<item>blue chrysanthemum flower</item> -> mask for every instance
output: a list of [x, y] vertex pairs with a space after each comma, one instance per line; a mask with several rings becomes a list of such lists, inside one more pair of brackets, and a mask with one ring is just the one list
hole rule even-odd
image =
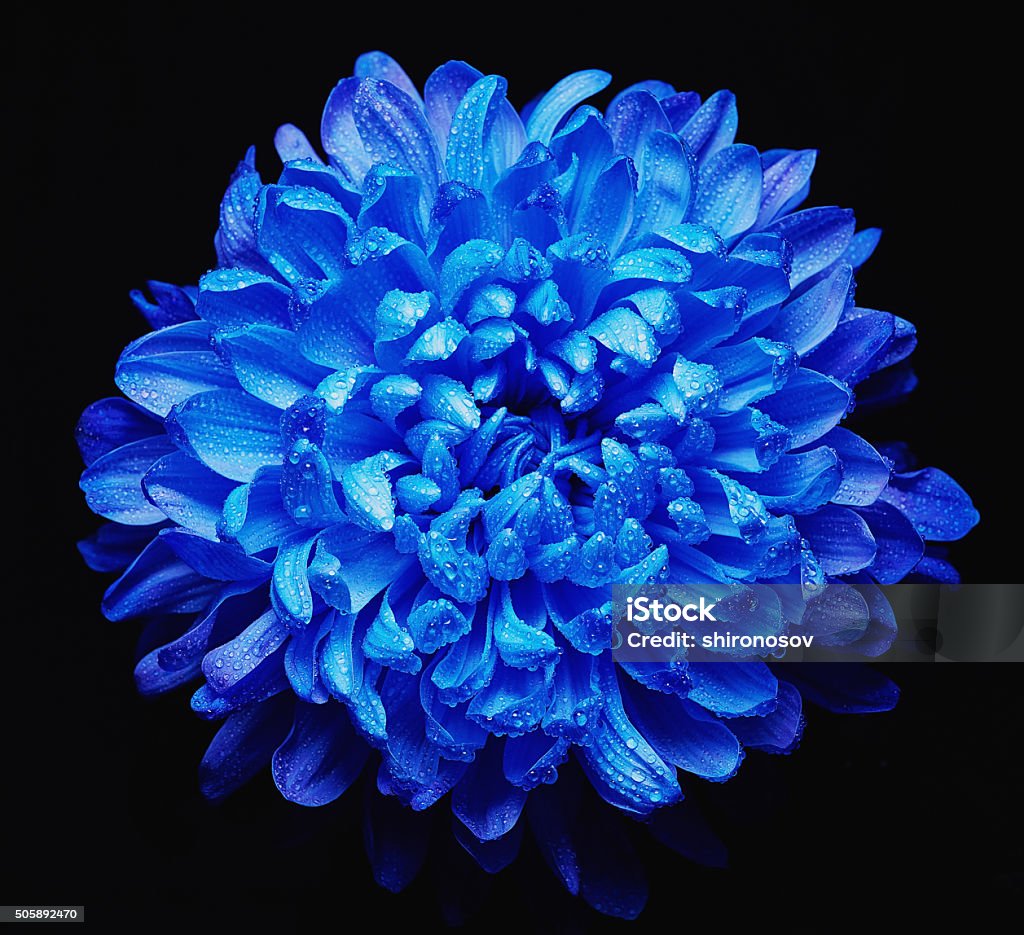
[[157, 618], [175, 637], [144, 655], [135, 672], [142, 693], [161, 692], [201, 679], [191, 705], [203, 717], [225, 719], [201, 765], [204, 793], [221, 797], [268, 764], [287, 799], [314, 806], [336, 799], [375, 755], [378, 789], [421, 811], [451, 792], [452, 811], [477, 841], [500, 841], [516, 824], [532, 788], [557, 781], [559, 767], [573, 756], [607, 803], [641, 816], [681, 800], [677, 769], [714, 781], [731, 777], [747, 749], [787, 752], [799, 741], [802, 694], [844, 711], [885, 710], [896, 698], [890, 682], [833, 666], [828, 681], [792, 666], [781, 676], [761, 662], [618, 665], [611, 654], [613, 583], [795, 583], [809, 594], [844, 582], [866, 618], [886, 629], [886, 605], [877, 587], [912, 576], [953, 581], [956, 573], [928, 543], [957, 539], [978, 520], [967, 494], [939, 469], [912, 470], [902, 447], [880, 450], [839, 424], [858, 403], [880, 403], [910, 389], [914, 327], [900, 317], [856, 305], [853, 277], [880, 237], [837, 206], [803, 209], [816, 153], [736, 145], [736, 104], [728, 90], [702, 98], [653, 80], [625, 89], [603, 113], [581, 103], [610, 83], [602, 71], [573, 73], [520, 113], [506, 100], [506, 81], [455, 61], [438, 68], [420, 92], [391, 58], [372, 52], [329, 95], [320, 132], [325, 160], [295, 126], [281, 127], [274, 142], [285, 166], [276, 184], [263, 183], [248, 152], [221, 203], [216, 266], [194, 288], [155, 283], [134, 299], [154, 330], [127, 346], [116, 367], [120, 396], [90, 405], [79, 424], [87, 503], [110, 522], [81, 547], [92, 568], [122, 572], [103, 598], [107, 618]]

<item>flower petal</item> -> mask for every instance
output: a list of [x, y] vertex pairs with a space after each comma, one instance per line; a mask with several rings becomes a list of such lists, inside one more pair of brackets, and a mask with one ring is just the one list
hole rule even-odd
[[284, 455], [277, 410], [238, 389], [220, 389], [196, 395], [175, 407], [167, 422], [169, 434], [184, 448], [220, 475], [236, 481], [251, 481], [260, 467], [280, 463]]
[[175, 450], [172, 442], [164, 435], [158, 435], [127, 443], [99, 457], [81, 474], [80, 485], [90, 509], [104, 517], [126, 525], [148, 525], [160, 522], [165, 518], [164, 514], [146, 498], [143, 488], [143, 477], [158, 460]]
[[611, 74], [598, 70], [593, 69], [576, 72], [560, 80], [541, 98], [533, 109], [526, 123], [527, 139], [540, 141], [544, 145], [548, 144], [564, 116], [583, 101], [607, 87], [611, 80]]
[[968, 495], [949, 475], [937, 468], [926, 468], [918, 471], [894, 475], [888, 485], [880, 494], [880, 498], [894, 506], [913, 523], [921, 536], [930, 540], [949, 541], [961, 538], [979, 521], [979, 515]]
[[338, 704], [311, 705], [300, 701], [296, 704], [294, 722], [290, 733], [273, 755], [272, 766], [275, 785], [286, 799], [307, 806], [320, 806], [338, 799], [359, 775], [369, 754], [369, 747], [354, 733], [346, 711]]

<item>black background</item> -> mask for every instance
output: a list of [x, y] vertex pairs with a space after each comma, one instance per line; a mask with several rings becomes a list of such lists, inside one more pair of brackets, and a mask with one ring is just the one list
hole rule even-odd
[[[1015, 260], [987, 232], [983, 211], [997, 208], [1004, 163], [986, 158], [995, 144], [985, 107], [996, 93], [975, 68], [984, 55], [965, 20], [897, 29], [875, 11], [849, 15], [779, 5], [753, 18], [739, 7], [708, 16], [636, 5], [580, 32], [522, 4], [508, 10], [509, 26], [459, 31], [451, 11], [413, 24], [383, 5], [363, 17], [300, 4], [262, 20], [251, 12], [188, 14], [155, 5], [138, 16], [17, 14], [13, 87], [18, 110], [7, 144], [19, 162], [6, 187], [25, 216], [7, 229], [20, 243], [5, 272], [21, 296], [6, 308], [8, 409], [16, 427], [6, 452], [14, 514], [6, 528], [17, 558], [7, 565], [3, 682], [13, 695], [3, 710], [0, 903], [85, 903], [93, 923], [118, 914], [116, 904], [137, 904], [160, 918], [261, 920], [285, 931], [300, 923], [355, 925], [351, 907], [392, 924], [443, 925], [433, 876], [458, 869], [457, 853], [437, 852], [421, 878], [399, 897], [375, 888], [361, 849], [356, 789], [334, 808], [306, 811], [282, 801], [266, 775], [218, 809], [201, 802], [194, 771], [213, 729], [189, 713], [186, 691], [152, 702], [136, 697], [131, 677], [137, 629], [104, 621], [97, 610], [105, 582], [83, 568], [72, 543], [96, 527], [78, 492], [73, 425], [85, 404], [113, 392], [112, 371], [119, 349], [146, 329], [126, 293], [149, 278], [188, 284], [211, 266], [218, 201], [234, 165], [254, 142], [265, 179], [277, 172], [272, 136], [280, 122], [295, 122], [315, 139], [321, 105], [359, 52], [380, 47], [396, 56], [419, 85], [435, 65], [454, 57], [507, 76], [518, 105], [578, 67], [602, 67], [615, 74], [615, 88], [653, 76], [705, 94], [729, 86], [740, 98], [740, 140], [759, 146], [820, 149], [811, 201], [855, 207], [860, 225], [885, 228], [881, 247], [859, 277], [859, 303], [900, 313], [917, 324], [921, 341], [914, 359], [922, 383], [910, 402], [871, 418], [868, 438], [909, 440], [923, 463], [941, 465], [973, 494], [983, 521], [951, 554], [967, 582], [1018, 580], [1014, 479], [1002, 466], [1016, 350], [1010, 328]], [[811, 713], [803, 745], [792, 758], [750, 757], [733, 783], [699, 790], [732, 854], [729, 871], [701, 869], [638, 837], [653, 887], [649, 907], [635, 927], [713, 921], [726, 924], [764, 913], [809, 924], [897, 906], [922, 915], [957, 907], [979, 913], [1021, 888], [1019, 725], [1024, 712], [1018, 667], [958, 665], [893, 669], [904, 696], [893, 713], [862, 718]], [[468, 877], [463, 895], [479, 905], [470, 927], [519, 922], [526, 930], [620, 928], [546, 885], [529, 846], [522, 861], [487, 885]]]

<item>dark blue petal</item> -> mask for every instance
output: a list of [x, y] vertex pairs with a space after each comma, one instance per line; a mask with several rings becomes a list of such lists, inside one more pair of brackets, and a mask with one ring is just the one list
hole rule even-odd
[[283, 698], [275, 698], [240, 710], [230, 715], [213, 739], [203, 758], [199, 768], [200, 789], [205, 797], [212, 800], [223, 798], [247, 782], [269, 763], [274, 751], [288, 731], [292, 716], [291, 705]]
[[161, 530], [160, 540], [166, 544], [176, 556], [204, 577], [229, 582], [249, 582], [267, 578], [271, 568], [268, 563], [247, 554], [235, 545], [216, 541], [178, 528]]
[[913, 569], [924, 554], [924, 542], [921, 534], [915, 527], [914, 523], [903, 514], [900, 509], [888, 503], [880, 501], [872, 505], [858, 508], [860, 514], [867, 523], [878, 545], [878, 552], [870, 570], [877, 580], [885, 585], [899, 582]]
[[814, 513], [797, 517], [797, 525], [802, 535], [807, 538], [814, 553], [826, 574], [835, 575], [847, 574], [869, 566], [875, 559], [878, 546], [867, 523], [853, 510], [841, 506], [827, 505]]
[[93, 536], [78, 542], [78, 548], [89, 568], [95, 571], [104, 572], [121, 571], [130, 564], [154, 536], [155, 528], [148, 526], [139, 527], [122, 525], [117, 523], [103, 523]]
[[394, 893], [400, 892], [415, 878], [426, 858], [432, 816], [419, 814], [408, 809], [391, 797], [372, 794], [367, 795], [364, 807], [364, 842], [377, 884]]
[[493, 841], [504, 836], [515, 826], [526, 802], [526, 792], [510, 783], [505, 777], [502, 764], [503, 745], [493, 737], [471, 764], [459, 784], [454, 788], [452, 798], [452, 812], [481, 841]]
[[491, 874], [499, 873], [513, 862], [518, 855], [523, 837], [523, 825], [517, 823], [510, 832], [495, 840], [480, 840], [460, 822], [453, 822], [452, 832], [455, 838], [462, 847], [485, 872]]
[[734, 775], [743, 758], [741, 747], [731, 730], [720, 720], [690, 714], [683, 700], [679, 697], [649, 690], [633, 682], [628, 682], [624, 697], [627, 712], [643, 736], [664, 760], [686, 771], [713, 781], [725, 781]]
[[344, 709], [336, 703], [312, 705], [299, 701], [296, 705], [293, 726], [287, 738], [275, 751], [272, 762], [274, 782], [285, 799], [307, 806], [319, 806], [335, 801], [360, 774], [370, 749], [355, 733]]
[[961, 538], [978, 522], [979, 516], [969, 496], [949, 475], [937, 468], [927, 468], [917, 471], [894, 475], [886, 488], [880, 493], [880, 498], [893, 505], [914, 524], [921, 536], [930, 540], [949, 541]]
[[729, 721], [729, 728], [745, 747], [773, 753], [790, 753], [799, 742], [804, 723], [802, 712], [802, 699], [799, 691], [786, 681], [778, 681], [777, 707], [771, 712], [761, 716], [734, 718]]
[[803, 663], [799, 666], [786, 667], [787, 679], [795, 683], [804, 697], [831, 712], [857, 714], [890, 711], [896, 704], [899, 697], [899, 689], [892, 681], [879, 671], [866, 665], [853, 664]]
[[161, 430], [160, 425], [145, 409], [119, 397], [110, 397], [96, 401], [85, 409], [76, 426], [76, 439], [84, 462], [88, 466], [102, 456], [124, 445], [157, 435]]

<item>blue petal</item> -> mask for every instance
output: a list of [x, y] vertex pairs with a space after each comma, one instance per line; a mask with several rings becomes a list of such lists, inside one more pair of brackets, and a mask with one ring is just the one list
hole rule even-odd
[[374, 78], [391, 83], [401, 90], [411, 98], [422, 105], [417, 88], [395, 59], [383, 51], [371, 51], [360, 55], [356, 60], [353, 73], [358, 78]]
[[412, 559], [397, 552], [391, 537], [372, 533], [344, 523], [324, 532], [321, 541], [325, 549], [340, 560], [337, 576], [348, 590], [348, 603], [342, 609], [351, 614], [357, 613], [389, 584], [400, 576], [412, 564]]
[[374, 161], [366, 151], [357, 129], [354, 114], [355, 95], [360, 85], [359, 78], [349, 77], [339, 82], [329, 97], [322, 116], [321, 131], [322, 144], [333, 164], [342, 170], [349, 179], [358, 184], [362, 183], [364, 177]]
[[291, 706], [278, 698], [236, 711], [228, 717], [211, 742], [199, 766], [199, 778], [201, 793], [208, 799], [219, 800], [246, 783], [270, 762], [274, 750], [288, 732], [292, 717]]
[[782, 389], [759, 403], [759, 408], [777, 422], [787, 427], [792, 435], [792, 447], [797, 448], [816, 440], [834, 427], [846, 414], [852, 400], [852, 395], [846, 386], [826, 376], [800, 367]]
[[168, 431], [178, 444], [222, 476], [239, 481], [251, 481], [261, 466], [281, 463], [283, 456], [278, 411], [240, 390], [221, 389], [195, 395], [177, 406], [167, 420]]
[[797, 667], [787, 667], [787, 678], [798, 686], [802, 695], [814, 703], [830, 711], [838, 713], [869, 713], [889, 711], [896, 705], [899, 697], [899, 689], [889, 678], [876, 669], [866, 665], [850, 664], [836, 665], [824, 663], [804, 663]]
[[711, 349], [703, 355], [705, 361], [715, 368], [723, 384], [718, 404], [720, 411], [734, 412], [771, 394], [778, 392], [797, 369], [796, 357], [791, 347], [758, 336], [742, 343]]
[[441, 156], [445, 158], [453, 116], [469, 89], [482, 78], [483, 74], [463, 61], [450, 61], [436, 69], [427, 79], [424, 90], [426, 113], [439, 147]]
[[[270, 272], [256, 248], [254, 221], [254, 208], [262, 185], [260, 177], [255, 168], [255, 150], [251, 146], [244, 161], [240, 162], [232, 176], [221, 203], [219, 217], [220, 223], [215, 238], [218, 265], [224, 267], [245, 266], [264, 272]], [[177, 314], [172, 321], [164, 315], [148, 316], [154, 327], [161, 327], [182, 320]]]
[[508, 83], [502, 78], [492, 75], [481, 78], [472, 85], [452, 113], [449, 133], [446, 146], [446, 167], [449, 178], [462, 181], [477, 189], [483, 188], [488, 143], [491, 130], [505, 97]]
[[283, 163], [298, 160], [309, 160], [320, 162], [319, 158], [303, 131], [289, 122], [278, 127], [274, 137], [274, 145], [279, 157]]
[[837, 503], [854, 506], [865, 506], [875, 502], [890, 480], [891, 470], [889, 463], [867, 442], [847, 429], [836, 427], [821, 439], [824, 444], [832, 448], [840, 460], [842, 471], [842, 480], [832, 499]]
[[452, 812], [481, 841], [494, 841], [508, 833], [516, 824], [528, 797], [523, 790], [511, 784], [505, 777], [502, 765], [502, 745], [493, 738], [478, 755], [452, 793]]
[[785, 153], [779, 158], [765, 165], [763, 175], [763, 192], [756, 225], [759, 229], [772, 222], [775, 218], [789, 213], [803, 201], [809, 191], [810, 179], [815, 165], [817, 154], [817, 150], [804, 150]]
[[613, 253], [619, 249], [632, 225], [637, 189], [637, 175], [632, 161], [626, 157], [618, 157], [603, 169], [596, 179], [587, 198], [574, 219], [573, 230], [589, 233]]
[[269, 276], [246, 269], [221, 269], [207, 274], [201, 278], [196, 308], [198, 316], [212, 324], [224, 327], [239, 327], [244, 325], [260, 323], [280, 327], [290, 327], [289, 304], [290, 291], [287, 287]]
[[721, 149], [733, 143], [738, 123], [735, 97], [730, 91], [722, 90], [717, 92], [705, 101], [687, 122], [680, 132], [681, 138], [698, 162], [702, 164]]
[[792, 257], [791, 285], [795, 287], [809, 277], [826, 268], [843, 255], [853, 235], [855, 223], [852, 211], [835, 207], [821, 207], [804, 210], [784, 217], [773, 223], [767, 230], [782, 236], [790, 243], [793, 252]]
[[799, 354], [803, 355], [819, 345], [831, 335], [848, 305], [852, 303], [852, 267], [842, 262], [826, 279], [812, 287], [795, 299], [786, 303], [773, 321], [764, 328], [763, 332], [768, 338], [788, 344]]
[[527, 137], [531, 140], [537, 140], [544, 144], [548, 144], [562, 119], [573, 108], [589, 97], [604, 89], [611, 82], [611, 77], [608, 73], [598, 70], [584, 70], [572, 74], [560, 80], [544, 95], [533, 109], [526, 123]]
[[790, 439], [789, 432], [757, 410], [746, 407], [737, 412], [715, 420], [715, 443], [707, 463], [712, 467], [728, 470], [759, 472], [771, 467], [789, 447]]
[[609, 654], [604, 654], [599, 663], [599, 679], [604, 701], [591, 745], [579, 748], [578, 755], [595, 788], [604, 800], [624, 811], [644, 815], [655, 809], [681, 800], [682, 796], [673, 768], [666, 764], [631, 722], [624, 711], [614, 667]]
[[519, 736], [534, 730], [538, 727], [550, 702], [553, 666], [533, 670], [510, 667], [499, 661], [488, 684], [479, 690], [471, 701], [466, 715], [494, 735]]
[[552, 738], [539, 731], [535, 731], [522, 737], [506, 739], [503, 760], [503, 771], [509, 781], [520, 788], [529, 791], [542, 784], [550, 784], [558, 779], [557, 767], [568, 759], [569, 742], [563, 738]]
[[654, 94], [645, 89], [637, 89], [616, 95], [606, 111], [606, 119], [618, 154], [629, 156], [638, 167], [647, 141], [654, 132], [671, 133], [671, 127]]
[[803, 726], [802, 699], [799, 691], [786, 681], [778, 681], [777, 707], [767, 715], [732, 719], [729, 723], [729, 728], [745, 747], [773, 753], [787, 753], [792, 751], [799, 741]]
[[833, 449], [823, 446], [804, 452], [782, 456], [764, 472], [757, 475], [743, 478], [743, 482], [749, 485], [758, 492], [766, 506], [771, 510], [798, 514], [811, 512], [835, 497], [837, 490], [841, 490], [844, 477], [844, 468]]
[[288, 737], [275, 751], [272, 762], [274, 782], [285, 799], [307, 806], [322, 806], [337, 799], [359, 775], [370, 750], [353, 730], [347, 714], [341, 706], [336, 704], [311, 705], [300, 701], [296, 704], [294, 722]]
[[130, 442], [99, 457], [81, 474], [80, 485], [90, 509], [104, 517], [126, 525], [148, 525], [160, 522], [165, 518], [163, 513], [146, 498], [142, 483], [143, 477], [158, 460], [174, 450], [174, 445], [165, 435], [159, 435]]
[[297, 338], [292, 332], [261, 324], [230, 331], [220, 331], [215, 336], [215, 346], [232, 368], [240, 385], [253, 396], [280, 409], [287, 409], [303, 396], [310, 395], [327, 373], [326, 369], [310, 362], [299, 353]]
[[212, 329], [207, 323], [195, 321], [172, 326], [146, 335], [128, 345], [119, 359], [115, 375], [115, 383], [132, 400], [160, 417], [166, 416], [173, 406], [196, 394], [207, 390], [237, 385], [232, 371], [218, 356], [211, 344]]
[[440, 158], [434, 138], [420, 105], [405, 92], [388, 81], [374, 78], [362, 78], [353, 98], [352, 110], [359, 135], [372, 162], [389, 162], [410, 170], [419, 176], [427, 192], [434, 193], [443, 178]]
[[160, 540], [169, 546], [174, 554], [203, 577], [230, 582], [250, 582], [265, 578], [269, 575], [270, 567], [267, 562], [249, 555], [235, 545], [215, 541], [179, 528], [161, 530]]
[[256, 211], [257, 242], [260, 252], [274, 269], [291, 285], [303, 278], [317, 279], [336, 278], [344, 268], [345, 247], [351, 237], [352, 221], [342, 207], [329, 195], [314, 188], [267, 186], [261, 190]]
[[655, 131], [646, 141], [638, 166], [639, 180], [639, 192], [634, 213], [635, 220], [631, 234], [636, 238], [648, 232], [659, 231], [680, 222], [687, 213], [694, 184], [693, 169], [680, 141], [672, 134]]
[[896, 584], [912, 571], [924, 554], [924, 542], [921, 534], [912, 522], [896, 506], [880, 501], [872, 505], [858, 508], [860, 514], [867, 523], [878, 546], [878, 552], [870, 570], [877, 580], [884, 584]]
[[699, 94], [695, 92], [679, 92], [663, 98], [659, 102], [662, 108], [670, 122], [673, 132], [679, 134], [701, 106], [702, 101]]
[[743, 758], [740, 745], [733, 733], [722, 721], [690, 713], [682, 699], [675, 696], [649, 690], [634, 683], [629, 683], [624, 695], [627, 712], [645, 739], [664, 760], [686, 771], [713, 781], [725, 781], [734, 775]]
[[376, 883], [394, 894], [403, 890], [416, 876], [426, 859], [432, 816], [419, 814], [404, 807], [391, 796], [369, 795], [364, 806], [364, 841]]
[[154, 436], [161, 431], [159, 423], [141, 407], [119, 397], [110, 397], [96, 401], [85, 409], [76, 426], [76, 438], [84, 463], [89, 466], [100, 457], [124, 445]]
[[926, 468], [918, 471], [894, 475], [889, 484], [880, 495], [881, 499], [893, 505], [914, 524], [922, 537], [937, 541], [951, 541], [961, 538], [978, 522], [979, 516], [969, 496], [948, 474], [936, 468]]
[[833, 575], [847, 574], [872, 565], [879, 547], [866, 522], [852, 510], [841, 506], [827, 505], [814, 513], [797, 517], [797, 525], [802, 535], [806, 537], [826, 574]]
[[140, 527], [123, 525], [115, 523], [104, 523], [92, 536], [78, 542], [77, 547], [88, 567], [94, 571], [105, 572], [123, 571], [152, 539], [154, 534], [154, 529], [148, 526]]
[[803, 359], [806, 366], [853, 385], [879, 367], [873, 363], [875, 356], [892, 341], [895, 331], [895, 318], [889, 313], [855, 309], [855, 316], [839, 323], [834, 332]]
[[692, 682], [689, 699], [707, 710], [724, 718], [747, 717], [768, 713], [776, 707], [778, 683], [775, 677], [763, 662], [691, 662], [687, 670]]
[[223, 520], [217, 530], [225, 540], [238, 542], [250, 555], [275, 545], [301, 530], [293, 518], [283, 507], [281, 495], [281, 468], [275, 467], [259, 469], [251, 482], [237, 487], [229, 494], [224, 504]]
[[361, 202], [357, 220], [360, 229], [366, 230], [376, 226], [386, 228], [420, 247], [424, 246], [423, 225], [423, 215], [420, 209], [422, 182], [414, 172], [387, 164], [372, 167], [364, 181], [364, 194]]
[[754, 147], [743, 145], [727, 146], [706, 160], [701, 170], [696, 196], [690, 208], [689, 220], [714, 227], [724, 239], [735, 237], [749, 229], [757, 218], [760, 202], [762, 183], [760, 156]]
[[546, 631], [547, 613], [542, 597], [530, 586], [516, 587], [514, 591], [507, 584], [493, 585], [489, 613], [489, 621], [496, 647], [503, 662], [508, 666], [532, 668], [555, 662], [561, 653], [551, 635]]

